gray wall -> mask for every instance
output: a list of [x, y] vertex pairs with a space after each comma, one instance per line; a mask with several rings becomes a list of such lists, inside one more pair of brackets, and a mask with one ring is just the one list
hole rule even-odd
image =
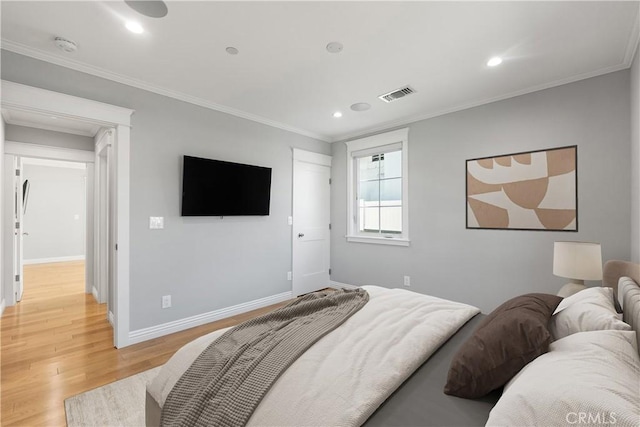
[[86, 222], [86, 190], [85, 185], [86, 169], [82, 169], [26, 164], [23, 168], [23, 178], [29, 180], [30, 186], [27, 203], [26, 210], [23, 216], [23, 231], [29, 233], [23, 237], [23, 257], [25, 262], [56, 258], [85, 256]]
[[10, 124], [6, 126], [6, 140], [17, 142], [21, 142], [58, 147], [90, 151], [94, 151], [94, 141], [92, 137], [78, 135], [54, 131], [39, 129], [28, 127], [13, 125]]
[[[630, 154], [629, 70], [614, 73], [414, 123], [409, 126], [409, 196], [410, 248], [346, 242], [346, 147], [344, 143], [333, 143], [333, 160], [331, 260], [332, 280], [359, 285], [370, 284], [401, 288], [404, 274], [411, 276], [411, 290], [473, 304], [488, 312], [510, 297], [529, 292], [555, 293], [568, 280], [552, 276], [553, 241], [558, 240], [601, 241], [604, 259], [628, 259], [630, 250]], [[465, 230], [465, 160], [488, 156], [571, 145], [578, 145], [579, 232]]]
[[[331, 147], [323, 142], [218, 112], [12, 53], [2, 51], [2, 78], [7, 80], [134, 109], [136, 113], [132, 116], [130, 201], [131, 235], [131, 260], [130, 283], [131, 329], [135, 330], [199, 314], [291, 290], [291, 282], [286, 280], [286, 273], [291, 270], [291, 227], [287, 225], [287, 218], [291, 213], [292, 168], [292, 147], [330, 155]], [[183, 154], [254, 164], [273, 168], [270, 216], [265, 217], [185, 218], [180, 216], [181, 158]], [[149, 216], [165, 216], [165, 230], [148, 230]], [[161, 310], [161, 295], [172, 294], [173, 308]]]
[[632, 241], [631, 258], [633, 262], [640, 263], [640, 44], [636, 51], [634, 61], [631, 68], [631, 113], [632, 135], [631, 139], [632, 149], [631, 159], [632, 175], [632, 181], [631, 200], [632, 204], [631, 221], [631, 237]]

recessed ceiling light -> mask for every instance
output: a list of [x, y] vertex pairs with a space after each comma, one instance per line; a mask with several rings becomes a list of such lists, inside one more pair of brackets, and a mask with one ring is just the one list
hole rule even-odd
[[351, 110], [360, 112], [363, 111], [369, 110], [371, 107], [371, 105], [370, 104], [361, 102], [362, 103], [354, 103], [351, 107], [350, 106]]
[[236, 55], [240, 52], [239, 51], [237, 48], [233, 47], [227, 47], [226, 50], [227, 53], [231, 55]]
[[333, 117], [335, 118], [339, 118], [343, 116], [342, 112], [338, 111], [337, 111], [333, 113]]
[[493, 57], [487, 62], [487, 66], [492, 67], [494, 67], [501, 64], [503, 62], [502, 58], [498, 57]]
[[337, 42], [331, 42], [326, 46], [326, 50], [331, 53], [339, 53], [343, 50], [343, 46], [341, 43]]
[[144, 30], [142, 26], [137, 22], [133, 21], [130, 21], [126, 22], [125, 27], [130, 31], [136, 34], [140, 34], [144, 32]]

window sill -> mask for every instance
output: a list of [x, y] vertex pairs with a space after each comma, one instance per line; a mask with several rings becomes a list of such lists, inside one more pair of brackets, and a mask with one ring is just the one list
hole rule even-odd
[[359, 236], [347, 235], [346, 238], [347, 242], [360, 243], [379, 244], [383, 245], [406, 246], [410, 246], [410, 240], [401, 238], [370, 237], [368, 236]]

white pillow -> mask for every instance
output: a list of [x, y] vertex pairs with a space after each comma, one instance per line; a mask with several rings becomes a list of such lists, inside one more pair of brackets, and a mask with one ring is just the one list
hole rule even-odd
[[630, 326], [621, 320], [613, 303], [614, 294], [612, 288], [604, 287], [595, 287], [585, 289], [562, 300], [550, 320], [549, 329], [554, 339], [559, 339], [578, 332], [613, 329], [614, 330], [631, 330]]
[[487, 422], [487, 426], [524, 426], [595, 425], [638, 426], [640, 422], [640, 358], [637, 353], [635, 331], [606, 330], [577, 333], [552, 343], [549, 352], [538, 357], [523, 368], [505, 387], [502, 396], [492, 410]]

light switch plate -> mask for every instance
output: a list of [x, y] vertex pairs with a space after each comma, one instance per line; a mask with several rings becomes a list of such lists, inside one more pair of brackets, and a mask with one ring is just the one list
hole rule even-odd
[[149, 228], [152, 229], [163, 229], [164, 227], [164, 218], [162, 217], [150, 217], [149, 222]]
[[164, 295], [166, 296], [162, 296], [162, 307], [163, 309], [170, 308], [172, 305], [171, 299], [171, 295]]

